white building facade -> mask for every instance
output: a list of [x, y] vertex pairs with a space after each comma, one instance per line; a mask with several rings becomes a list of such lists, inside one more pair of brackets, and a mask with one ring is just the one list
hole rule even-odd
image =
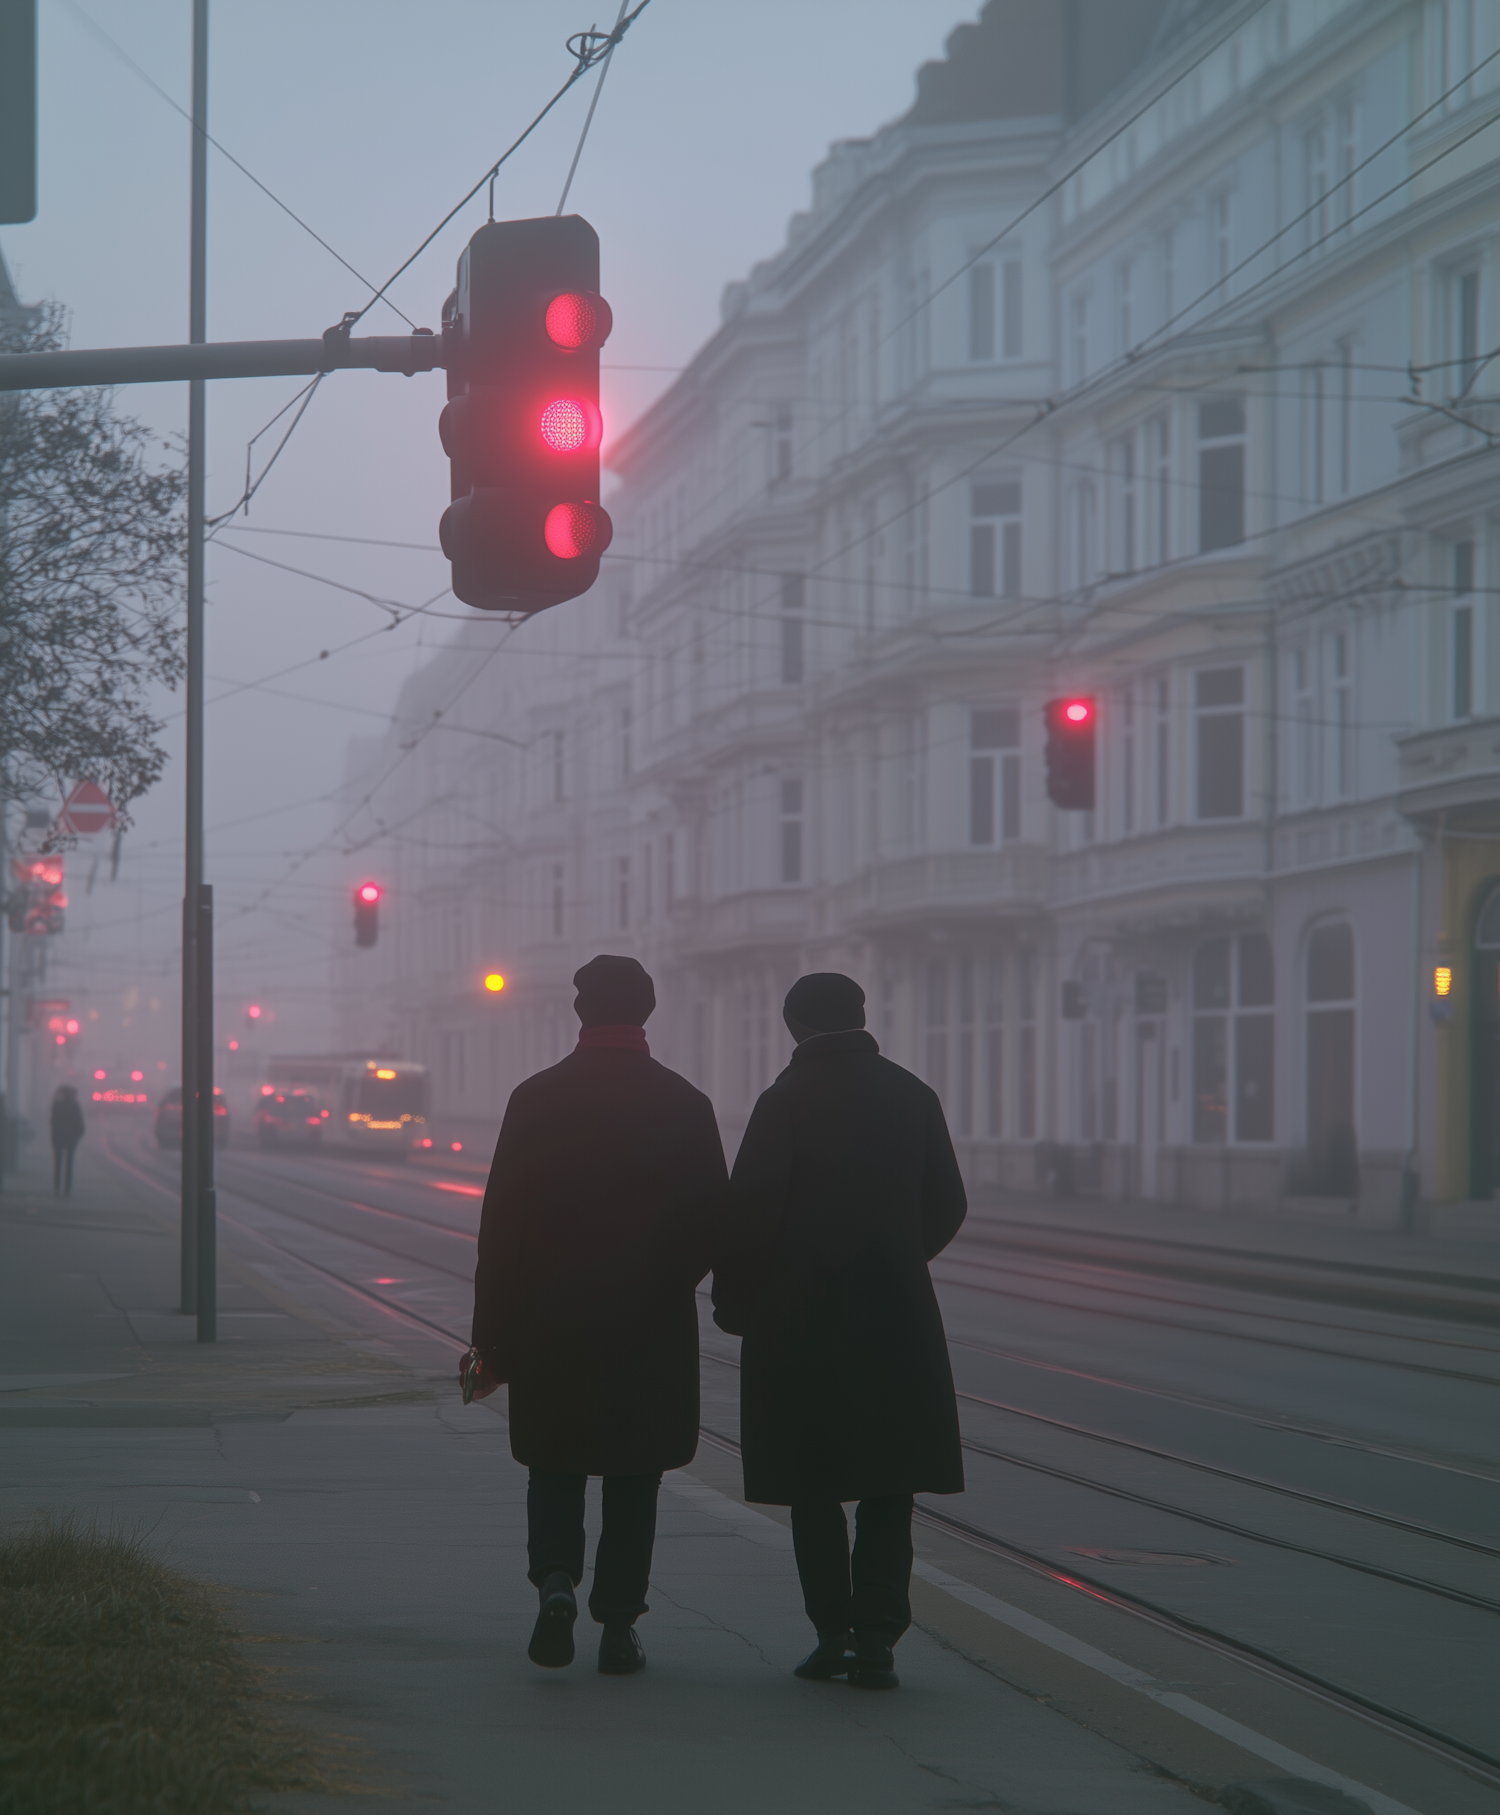
[[[571, 972], [597, 949], [636, 952], [658, 979], [652, 1049], [712, 1094], [731, 1149], [753, 1101], [786, 1059], [779, 1001], [803, 970], [844, 969], [862, 981], [881, 1047], [938, 1089], [972, 1181], [1214, 1206], [1293, 1203], [1393, 1223], [1422, 1200], [1490, 1197], [1500, 1171], [1500, 639], [1493, 610], [1500, 328], [1500, 11], [1466, 0], [1094, 0], [1072, 8], [993, 0], [922, 73], [912, 113], [869, 140], [835, 146], [781, 252], [725, 291], [722, 326], [659, 403], [613, 447], [615, 543], [594, 594], [509, 632], [478, 619], [410, 687], [389, 740], [360, 749], [352, 774], [394, 767], [377, 800], [391, 886], [383, 945], [348, 959], [348, 1039], [386, 1038], [433, 1065], [441, 1105], [492, 1122], [515, 1081], [571, 1046]], [[1060, 812], [1045, 793], [1043, 702], [1089, 694], [1099, 706], [1095, 811]]]

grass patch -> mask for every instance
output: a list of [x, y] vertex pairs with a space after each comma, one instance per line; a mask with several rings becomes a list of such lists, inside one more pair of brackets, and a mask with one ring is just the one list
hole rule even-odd
[[239, 1638], [205, 1588], [159, 1565], [138, 1541], [64, 1521], [0, 1534], [0, 1815], [205, 1815], [247, 1809], [250, 1790], [329, 1789], [308, 1740], [270, 1711], [269, 1672], [246, 1659]]

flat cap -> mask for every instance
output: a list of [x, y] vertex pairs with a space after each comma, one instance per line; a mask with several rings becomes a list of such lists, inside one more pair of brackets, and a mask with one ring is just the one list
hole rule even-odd
[[861, 987], [852, 979], [840, 973], [811, 973], [798, 979], [789, 990], [784, 1003], [784, 1015], [817, 1033], [863, 1028], [865, 1024], [865, 996]]
[[618, 1025], [643, 1025], [657, 1006], [652, 978], [637, 959], [628, 956], [599, 954], [579, 969], [573, 979], [577, 992], [574, 1006], [582, 1027]]

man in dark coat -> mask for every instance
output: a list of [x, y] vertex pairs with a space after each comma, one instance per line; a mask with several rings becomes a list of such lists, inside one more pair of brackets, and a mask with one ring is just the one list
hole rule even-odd
[[50, 1106], [50, 1135], [54, 1158], [54, 1195], [71, 1195], [75, 1151], [85, 1132], [85, 1124], [75, 1086], [59, 1085]]
[[[822, 972], [799, 979], [786, 998], [783, 1017], [796, 1045], [790, 1064], [757, 1100], [733, 1169], [728, 1224], [715, 1264], [714, 1313], [721, 1328], [742, 1336], [741, 1397], [745, 1496], [750, 1501], [790, 1505], [798, 1573], [819, 1644], [796, 1672], [816, 1680], [843, 1674], [863, 1688], [896, 1688], [892, 1646], [910, 1624], [911, 1522], [914, 1493], [961, 1493], [964, 1483], [957, 1409], [941, 1316], [927, 1264], [953, 1237], [967, 1213], [965, 1192], [937, 1095], [924, 1083], [883, 1057], [864, 1025], [864, 993], [849, 977]], [[842, 1502], [858, 1501], [852, 1566]]]
[[715, 1115], [707, 1097], [650, 1057], [643, 1024], [656, 1005], [652, 980], [633, 958], [600, 955], [575, 974], [580, 1037], [574, 1053], [516, 1087], [508, 1103], [483, 1203], [471, 1341], [481, 1361], [480, 1395], [508, 1380], [511, 1453], [528, 1468], [528, 1572], [541, 1603], [528, 1654], [536, 1664], [557, 1668], [574, 1660], [575, 1589], [583, 1575], [585, 1479], [603, 1476], [603, 1519], [588, 1610], [603, 1630], [598, 1668], [608, 1674], [630, 1674], [646, 1662], [633, 1622], [645, 1611], [661, 1474], [691, 1461], [699, 1438], [699, 1368], [696, 1287], [709, 1269], [728, 1181]]

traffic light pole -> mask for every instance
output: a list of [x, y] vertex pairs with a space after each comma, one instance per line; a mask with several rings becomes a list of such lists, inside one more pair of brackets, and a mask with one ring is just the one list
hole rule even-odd
[[0, 355], [0, 392], [109, 385], [283, 376], [306, 376], [343, 369], [361, 369], [408, 375], [445, 368], [448, 359], [442, 337], [431, 333], [353, 338], [337, 325], [317, 338], [78, 350]]
[[[181, 1310], [198, 1316], [198, 1340], [215, 1340], [214, 1273], [202, 1263], [214, 1254], [213, 1231], [203, 1243], [205, 1215], [203, 1177], [212, 1177], [212, 1056], [211, 1023], [205, 1039], [204, 1008], [212, 1005], [211, 968], [206, 978], [202, 948], [204, 879], [204, 556], [206, 472], [206, 395], [203, 377], [190, 379], [188, 445], [185, 858], [182, 965], [182, 1031]], [[206, 197], [208, 0], [193, 0], [190, 270], [190, 340], [195, 347], [206, 343]], [[205, 1096], [208, 1120], [206, 1144], [204, 1140]]]

